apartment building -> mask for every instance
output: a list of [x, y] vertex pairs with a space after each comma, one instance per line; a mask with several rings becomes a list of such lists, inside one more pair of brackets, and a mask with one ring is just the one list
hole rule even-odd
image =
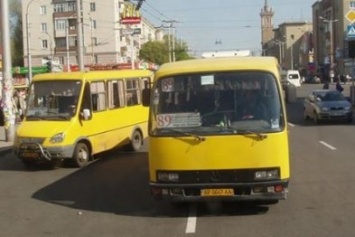
[[[158, 32], [155, 28], [148, 20], [144, 18], [132, 3], [122, 0], [92, 0], [88, 1], [78, 0], [81, 11], [77, 11], [77, 0], [22, 0], [24, 59], [25, 65], [40, 66], [44, 64], [48, 59], [63, 65], [77, 65], [80, 59], [77, 52], [82, 52], [83, 65], [130, 63], [138, 61], [138, 55], [141, 45], [150, 40], [161, 40], [163, 32]], [[80, 41], [82, 46], [79, 51]]]
[[[355, 40], [355, 35], [350, 35], [349, 31], [355, 22], [355, 1], [347, 0], [321, 0], [315, 2], [312, 6], [313, 26], [315, 53], [315, 60], [317, 63], [318, 68], [326, 74], [333, 68], [334, 73], [354, 75], [354, 65], [355, 67], [354, 59], [349, 58], [349, 46], [348, 48], [349, 41]], [[332, 68], [330, 66], [332, 61]]]

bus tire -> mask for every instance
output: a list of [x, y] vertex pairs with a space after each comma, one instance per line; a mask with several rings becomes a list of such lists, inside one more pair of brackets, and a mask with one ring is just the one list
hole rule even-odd
[[77, 167], [81, 167], [85, 166], [89, 163], [90, 157], [89, 150], [86, 144], [82, 143], [78, 143], [75, 148], [74, 151], [73, 158], [74, 162]]
[[143, 142], [143, 138], [142, 134], [139, 130], [135, 130], [132, 135], [130, 144], [129, 145], [128, 149], [131, 151], [139, 151], [141, 149]]

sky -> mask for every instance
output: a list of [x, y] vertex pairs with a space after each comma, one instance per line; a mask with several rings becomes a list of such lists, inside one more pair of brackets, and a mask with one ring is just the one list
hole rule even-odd
[[[261, 49], [261, 26], [260, 13], [266, 0], [145, 0], [141, 8], [141, 14], [151, 22], [155, 26], [169, 26], [163, 21], [174, 21], [173, 25], [175, 29], [177, 39], [182, 40], [187, 43], [189, 49], [189, 53], [198, 57], [204, 52], [228, 50], [250, 50], [256, 53], [260, 53]], [[273, 25], [275, 29], [284, 22], [301, 21], [306, 21], [310, 22], [312, 18], [312, 6], [317, 0], [268, 0], [268, 5], [274, 10]]]

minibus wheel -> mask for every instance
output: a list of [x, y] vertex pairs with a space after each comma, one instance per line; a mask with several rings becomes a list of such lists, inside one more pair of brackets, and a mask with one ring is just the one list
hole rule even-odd
[[141, 147], [143, 142], [143, 138], [141, 132], [139, 130], [135, 130], [132, 135], [130, 144], [129, 145], [129, 150], [132, 151], [136, 151], [140, 150]]
[[89, 151], [89, 150], [86, 144], [82, 143], [78, 143], [75, 148], [73, 156], [73, 159], [77, 167], [82, 167], [88, 164], [90, 156]]

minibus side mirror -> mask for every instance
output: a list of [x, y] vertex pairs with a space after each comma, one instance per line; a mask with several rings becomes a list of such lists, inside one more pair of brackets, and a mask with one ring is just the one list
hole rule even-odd
[[147, 106], [146, 107], [150, 105], [150, 101], [151, 89], [147, 88], [146, 88], [142, 90], [142, 102], [143, 106]]
[[84, 120], [90, 120], [92, 116], [91, 117], [91, 113], [89, 109], [83, 109], [82, 113], [79, 114], [81, 114], [81, 118]]

